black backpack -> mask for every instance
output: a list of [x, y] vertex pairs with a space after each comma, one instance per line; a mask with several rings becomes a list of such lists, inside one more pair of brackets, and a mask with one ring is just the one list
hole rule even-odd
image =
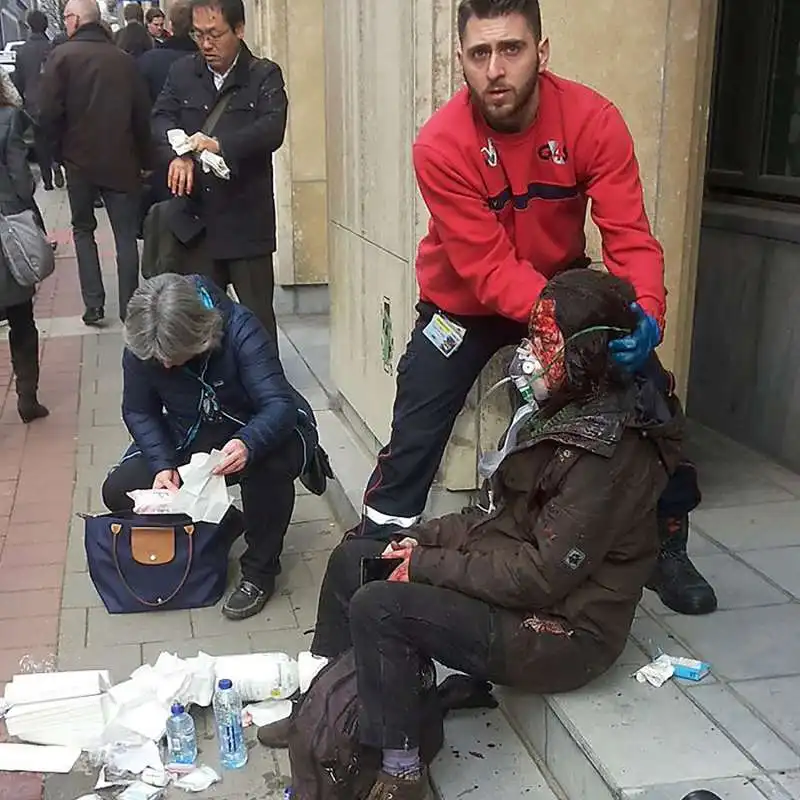
[[[381, 767], [381, 751], [363, 747], [358, 741], [358, 702], [354, 651], [349, 650], [328, 663], [313, 680], [308, 690], [294, 706], [289, 729], [288, 743], [292, 774], [293, 800], [363, 800], [369, 792]], [[423, 692], [420, 756], [426, 764], [430, 764], [442, 748], [444, 737], [443, 721], [447, 711], [465, 708], [493, 708], [497, 706], [489, 683], [461, 675], [451, 675], [437, 689], [435, 665], [427, 658], [420, 664]]]
[[[349, 650], [328, 663], [313, 680], [309, 688], [296, 705], [292, 715], [288, 737], [289, 753], [292, 771], [293, 800], [363, 800], [374, 783], [381, 766], [381, 752], [360, 746], [358, 734], [358, 703], [354, 651]], [[420, 754], [427, 764], [437, 755], [443, 744], [443, 716], [435, 684], [435, 670], [433, 662], [422, 663], [424, 694]]]

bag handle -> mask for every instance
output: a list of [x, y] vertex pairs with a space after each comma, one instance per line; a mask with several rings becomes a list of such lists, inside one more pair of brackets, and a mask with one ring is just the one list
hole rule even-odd
[[134, 599], [148, 608], [159, 608], [173, 600], [184, 587], [190, 573], [193, 562], [193, 535], [195, 531], [195, 525], [183, 525], [183, 530], [187, 534], [189, 543], [186, 569], [177, 587], [167, 598], [159, 602], [150, 602], [140, 597], [133, 589], [123, 574], [118, 554], [118, 548], [119, 536], [124, 527], [119, 523], [111, 523], [110, 528], [113, 537], [112, 556], [117, 573], [123, 585]]

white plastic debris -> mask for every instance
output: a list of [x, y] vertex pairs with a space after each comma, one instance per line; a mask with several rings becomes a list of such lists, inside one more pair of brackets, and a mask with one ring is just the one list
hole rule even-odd
[[210, 767], [202, 765], [191, 772], [174, 781], [174, 786], [189, 792], [202, 792], [221, 780], [220, 776]]
[[710, 671], [710, 664], [692, 659], [673, 657], [662, 653], [658, 658], [638, 670], [634, 675], [639, 683], [647, 683], [659, 689], [667, 681], [674, 676], [680, 678], [696, 681], [702, 680]]
[[308, 689], [312, 681], [328, 662], [327, 658], [314, 655], [310, 652], [306, 651], [300, 653], [298, 657], [299, 686], [300, 692], [304, 694]]
[[76, 747], [42, 746], [11, 743], [0, 743], [0, 772], [25, 772], [66, 774], [70, 772], [80, 756], [80, 748]]
[[139, 781], [137, 781], [126, 788], [122, 793], [118, 795], [117, 800], [156, 800], [163, 797], [164, 789], [159, 787], [155, 787]]
[[297, 662], [284, 653], [263, 653], [220, 657], [216, 659], [215, 671], [217, 679], [225, 678], [230, 679], [244, 701], [283, 700], [289, 698], [297, 692], [299, 687], [299, 678]]
[[16, 675], [6, 687], [4, 700], [6, 724], [10, 735], [34, 744], [75, 747], [82, 749], [94, 749], [101, 743], [105, 727], [112, 712], [107, 692], [111, 680], [107, 671], [90, 670], [79, 672], [41, 673]]
[[293, 707], [291, 701], [285, 700], [268, 700], [253, 704], [247, 705], [243, 710], [243, 723], [245, 727], [252, 725], [259, 727], [275, 723], [287, 718], [291, 715]]

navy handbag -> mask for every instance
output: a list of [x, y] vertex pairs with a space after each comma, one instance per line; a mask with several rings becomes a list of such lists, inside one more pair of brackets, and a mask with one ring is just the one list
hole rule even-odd
[[109, 614], [132, 613], [156, 610], [190, 609], [214, 605], [225, 591], [228, 568], [228, 552], [232, 542], [219, 525], [193, 521], [187, 516], [123, 514], [82, 515], [85, 522], [85, 547], [90, 577]]

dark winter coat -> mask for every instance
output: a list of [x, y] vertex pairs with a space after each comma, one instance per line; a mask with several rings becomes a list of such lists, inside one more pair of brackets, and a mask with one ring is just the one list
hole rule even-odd
[[[27, 148], [23, 139], [23, 134], [26, 124], [22, 111], [12, 106], [0, 107], [0, 214], [11, 215], [32, 208], [34, 185], [27, 161]], [[33, 287], [21, 287], [13, 278], [0, 249], [0, 308], [7, 308], [29, 301], [33, 295]]]
[[660, 397], [646, 403], [647, 416], [641, 410], [643, 394], [631, 388], [581, 406], [571, 405], [528, 436], [524, 449], [506, 458], [493, 479], [496, 511], [489, 516], [453, 515], [422, 525], [411, 534], [420, 542], [410, 561], [410, 580], [451, 589], [482, 600], [498, 608], [494, 645], [512, 684], [538, 692], [556, 692], [576, 689], [609, 668], [622, 652], [644, 587], [654, 567], [658, 551], [656, 503], [679, 459], [684, 417], [676, 400], [671, 410]]
[[137, 191], [141, 182], [141, 171], [147, 167], [150, 160], [149, 103], [146, 86], [131, 57], [116, 47], [101, 24], [90, 23], [83, 26], [68, 40], [54, 49], [46, 63], [40, 86], [40, 122], [54, 144], [58, 161], [78, 170], [85, 179], [98, 186], [121, 192]]
[[172, 65], [179, 60], [197, 52], [197, 44], [188, 36], [183, 37], [171, 37], [158, 46], [142, 54], [137, 61], [138, 69], [146, 81], [151, 102], [155, 103], [165, 84]]
[[43, 34], [34, 33], [22, 47], [17, 52], [15, 63], [15, 79], [19, 90], [24, 100], [26, 110], [35, 120], [38, 116], [39, 107], [38, 96], [42, 67], [53, 47], [53, 43]]
[[126, 349], [123, 354], [123, 418], [136, 446], [145, 454], [154, 473], [176, 467], [186, 461], [176, 453], [197, 423], [202, 387], [196, 376], [204, 372], [204, 382], [214, 388], [220, 408], [239, 423], [226, 419], [216, 422], [202, 421], [203, 429], [196, 434], [205, 438], [211, 426], [222, 443], [233, 437], [243, 440], [253, 459], [259, 459], [278, 448], [300, 429], [301, 434], [313, 417], [311, 407], [288, 382], [279, 359], [276, 344], [250, 310], [232, 301], [209, 280], [197, 277], [198, 286], [206, 290], [224, 317], [224, 333], [220, 347], [180, 368], [167, 369], [158, 362], [143, 362]]
[[166, 83], [153, 110], [153, 135], [164, 164], [176, 157], [167, 140], [167, 131], [174, 128], [183, 129], [189, 136], [201, 130], [219, 95], [230, 92], [232, 97], [213, 132], [221, 146], [221, 154], [231, 171], [230, 180], [223, 180], [196, 167], [192, 206], [205, 225], [207, 250], [210, 258], [222, 260], [252, 258], [273, 253], [276, 247], [276, 234], [272, 155], [284, 141], [288, 103], [282, 74], [278, 65], [269, 60], [256, 58], [243, 43], [237, 62], [218, 94], [212, 75], [202, 55], [177, 61], [171, 69]]

